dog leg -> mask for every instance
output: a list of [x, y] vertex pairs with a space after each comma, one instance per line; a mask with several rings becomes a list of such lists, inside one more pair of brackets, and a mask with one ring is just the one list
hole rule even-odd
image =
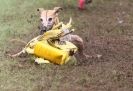
[[78, 52], [79, 56], [81, 56], [85, 58], [85, 59], [92, 58], [101, 58], [102, 55], [96, 54], [98, 55], [94, 55], [90, 56], [92, 55], [87, 55], [84, 51], [85, 47], [84, 49], [84, 43], [82, 38], [77, 35], [71, 35], [71, 39], [70, 42], [71, 42], [77, 46], [78, 48]]

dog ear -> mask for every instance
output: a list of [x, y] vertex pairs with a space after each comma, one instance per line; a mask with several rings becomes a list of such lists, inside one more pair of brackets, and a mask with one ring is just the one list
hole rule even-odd
[[63, 9], [62, 7], [54, 7], [55, 14], [56, 12], [57, 14], [60, 10], [64, 10]]
[[45, 10], [43, 8], [39, 8], [36, 10], [40, 13]]

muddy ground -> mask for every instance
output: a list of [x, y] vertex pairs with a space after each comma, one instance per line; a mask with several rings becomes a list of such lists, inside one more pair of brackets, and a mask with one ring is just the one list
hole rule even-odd
[[[52, 64], [37, 65], [32, 61], [32, 58], [25, 58], [21, 57], [21, 58], [12, 59], [4, 54], [1, 58], [1, 63], [0, 67], [2, 68], [0, 71], [0, 87], [1, 91], [132, 91], [133, 89], [133, 8], [133, 0], [93, 0], [92, 4], [87, 6], [85, 10], [81, 11], [77, 9], [75, 4], [68, 2], [59, 2], [61, 3], [56, 2], [53, 6], [59, 5], [63, 7], [63, 11], [60, 14], [60, 19], [65, 22], [67, 22], [70, 16], [73, 18], [73, 26], [76, 30], [75, 29], [75, 33], [82, 37], [85, 43], [85, 52], [90, 55], [94, 55], [99, 54], [103, 56], [100, 58], [90, 58], [86, 60], [80, 60], [75, 66], [75, 62], [68, 65], [61, 66]], [[22, 19], [27, 19], [25, 22], [28, 24], [26, 26], [30, 25], [30, 27], [24, 27], [24, 29], [28, 29], [31, 31], [25, 31], [21, 34], [20, 32], [16, 33], [10, 33], [10, 39], [19, 38], [25, 41], [28, 41], [38, 34], [38, 29], [37, 27], [39, 23], [37, 13], [32, 11], [29, 16]], [[10, 43], [9, 39], [6, 40], [9, 42], [4, 43], [0, 43], [3, 45], [0, 51], [5, 54], [9, 52], [15, 53], [20, 50], [24, 45], [20, 44], [16, 42], [11, 44], [5, 48], [4, 46]], [[2, 21], [6, 24], [8, 24], [6, 20], [10, 20], [15, 19], [12, 15], [4, 15]], [[39, 6], [33, 8], [34, 9], [44, 4], [34, 4]], [[21, 3], [21, 1], [17, 2], [15, 3]], [[33, 23], [34, 19], [36, 23]], [[20, 28], [18, 27], [16, 30]], [[22, 28], [19, 30], [23, 30]], [[48, 7], [51, 8], [52, 6]], [[29, 10], [30, 13], [30, 7]], [[33, 31], [34, 28], [34, 33]]]

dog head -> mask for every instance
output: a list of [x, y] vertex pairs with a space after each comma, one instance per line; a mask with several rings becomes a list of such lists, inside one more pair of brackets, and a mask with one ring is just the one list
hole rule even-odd
[[56, 23], [58, 20], [58, 14], [61, 9], [62, 11], [62, 8], [60, 7], [56, 7], [52, 10], [45, 10], [42, 8], [37, 9], [37, 11], [38, 11], [40, 15], [41, 29], [42, 30], [46, 31], [51, 29], [52, 28], [55, 23], [56, 25]]

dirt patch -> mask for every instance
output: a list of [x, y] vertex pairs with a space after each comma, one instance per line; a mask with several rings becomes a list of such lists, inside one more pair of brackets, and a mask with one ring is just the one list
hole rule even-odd
[[[62, 21], [67, 22], [70, 15], [73, 19], [74, 23], [75, 33], [82, 37], [85, 43], [85, 52], [90, 55], [94, 55], [99, 54], [103, 56], [99, 59], [95, 57], [80, 61], [80, 64], [76, 65], [66, 65], [60, 66], [51, 64], [49, 65], [35, 65], [32, 61], [31, 63], [32, 58], [28, 57], [22, 57], [15, 59], [15, 63], [9, 64], [4, 61], [1, 61], [4, 65], [0, 71], [0, 72], [4, 72], [0, 76], [3, 74], [2, 79], [7, 79], [12, 75], [11, 79], [8, 79], [9, 82], [3, 81], [8, 84], [5, 85], [8, 86], [10, 85], [15, 88], [7, 88], [15, 90], [22, 87], [21, 91], [25, 88], [32, 91], [46, 91], [44, 90], [51, 91], [89, 91], [87, 90], [94, 91], [132, 91], [133, 87], [133, 48], [133, 33], [132, 28], [133, 18], [132, 20], [133, 15], [131, 7], [133, 6], [132, 0], [109, 0], [111, 1], [105, 0], [94, 0], [93, 4], [89, 5], [87, 9], [83, 11], [79, 11], [75, 6], [65, 4], [64, 12], [62, 12], [60, 16]], [[39, 31], [37, 29], [37, 25], [35, 25], [30, 28], [29, 29], [28, 24], [24, 28], [31, 31], [22, 34], [20, 33], [21, 36], [14, 36], [27, 42], [34, 37], [38, 35]], [[13, 54], [19, 52], [26, 45], [19, 42], [11, 42], [13, 43], [8, 42], [7, 52]], [[10, 20], [15, 19], [15, 17], [7, 17]], [[7, 22], [6, 16], [2, 22]], [[0, 51], [4, 51], [2, 48]], [[6, 74], [7, 78], [4, 78]], [[17, 79], [17, 82], [13, 82]], [[24, 19], [20, 16], [19, 18]], [[36, 15], [35, 18], [38, 19]], [[34, 30], [35, 28], [35, 32], [33, 32]], [[19, 86], [18, 81], [20, 84]]]

